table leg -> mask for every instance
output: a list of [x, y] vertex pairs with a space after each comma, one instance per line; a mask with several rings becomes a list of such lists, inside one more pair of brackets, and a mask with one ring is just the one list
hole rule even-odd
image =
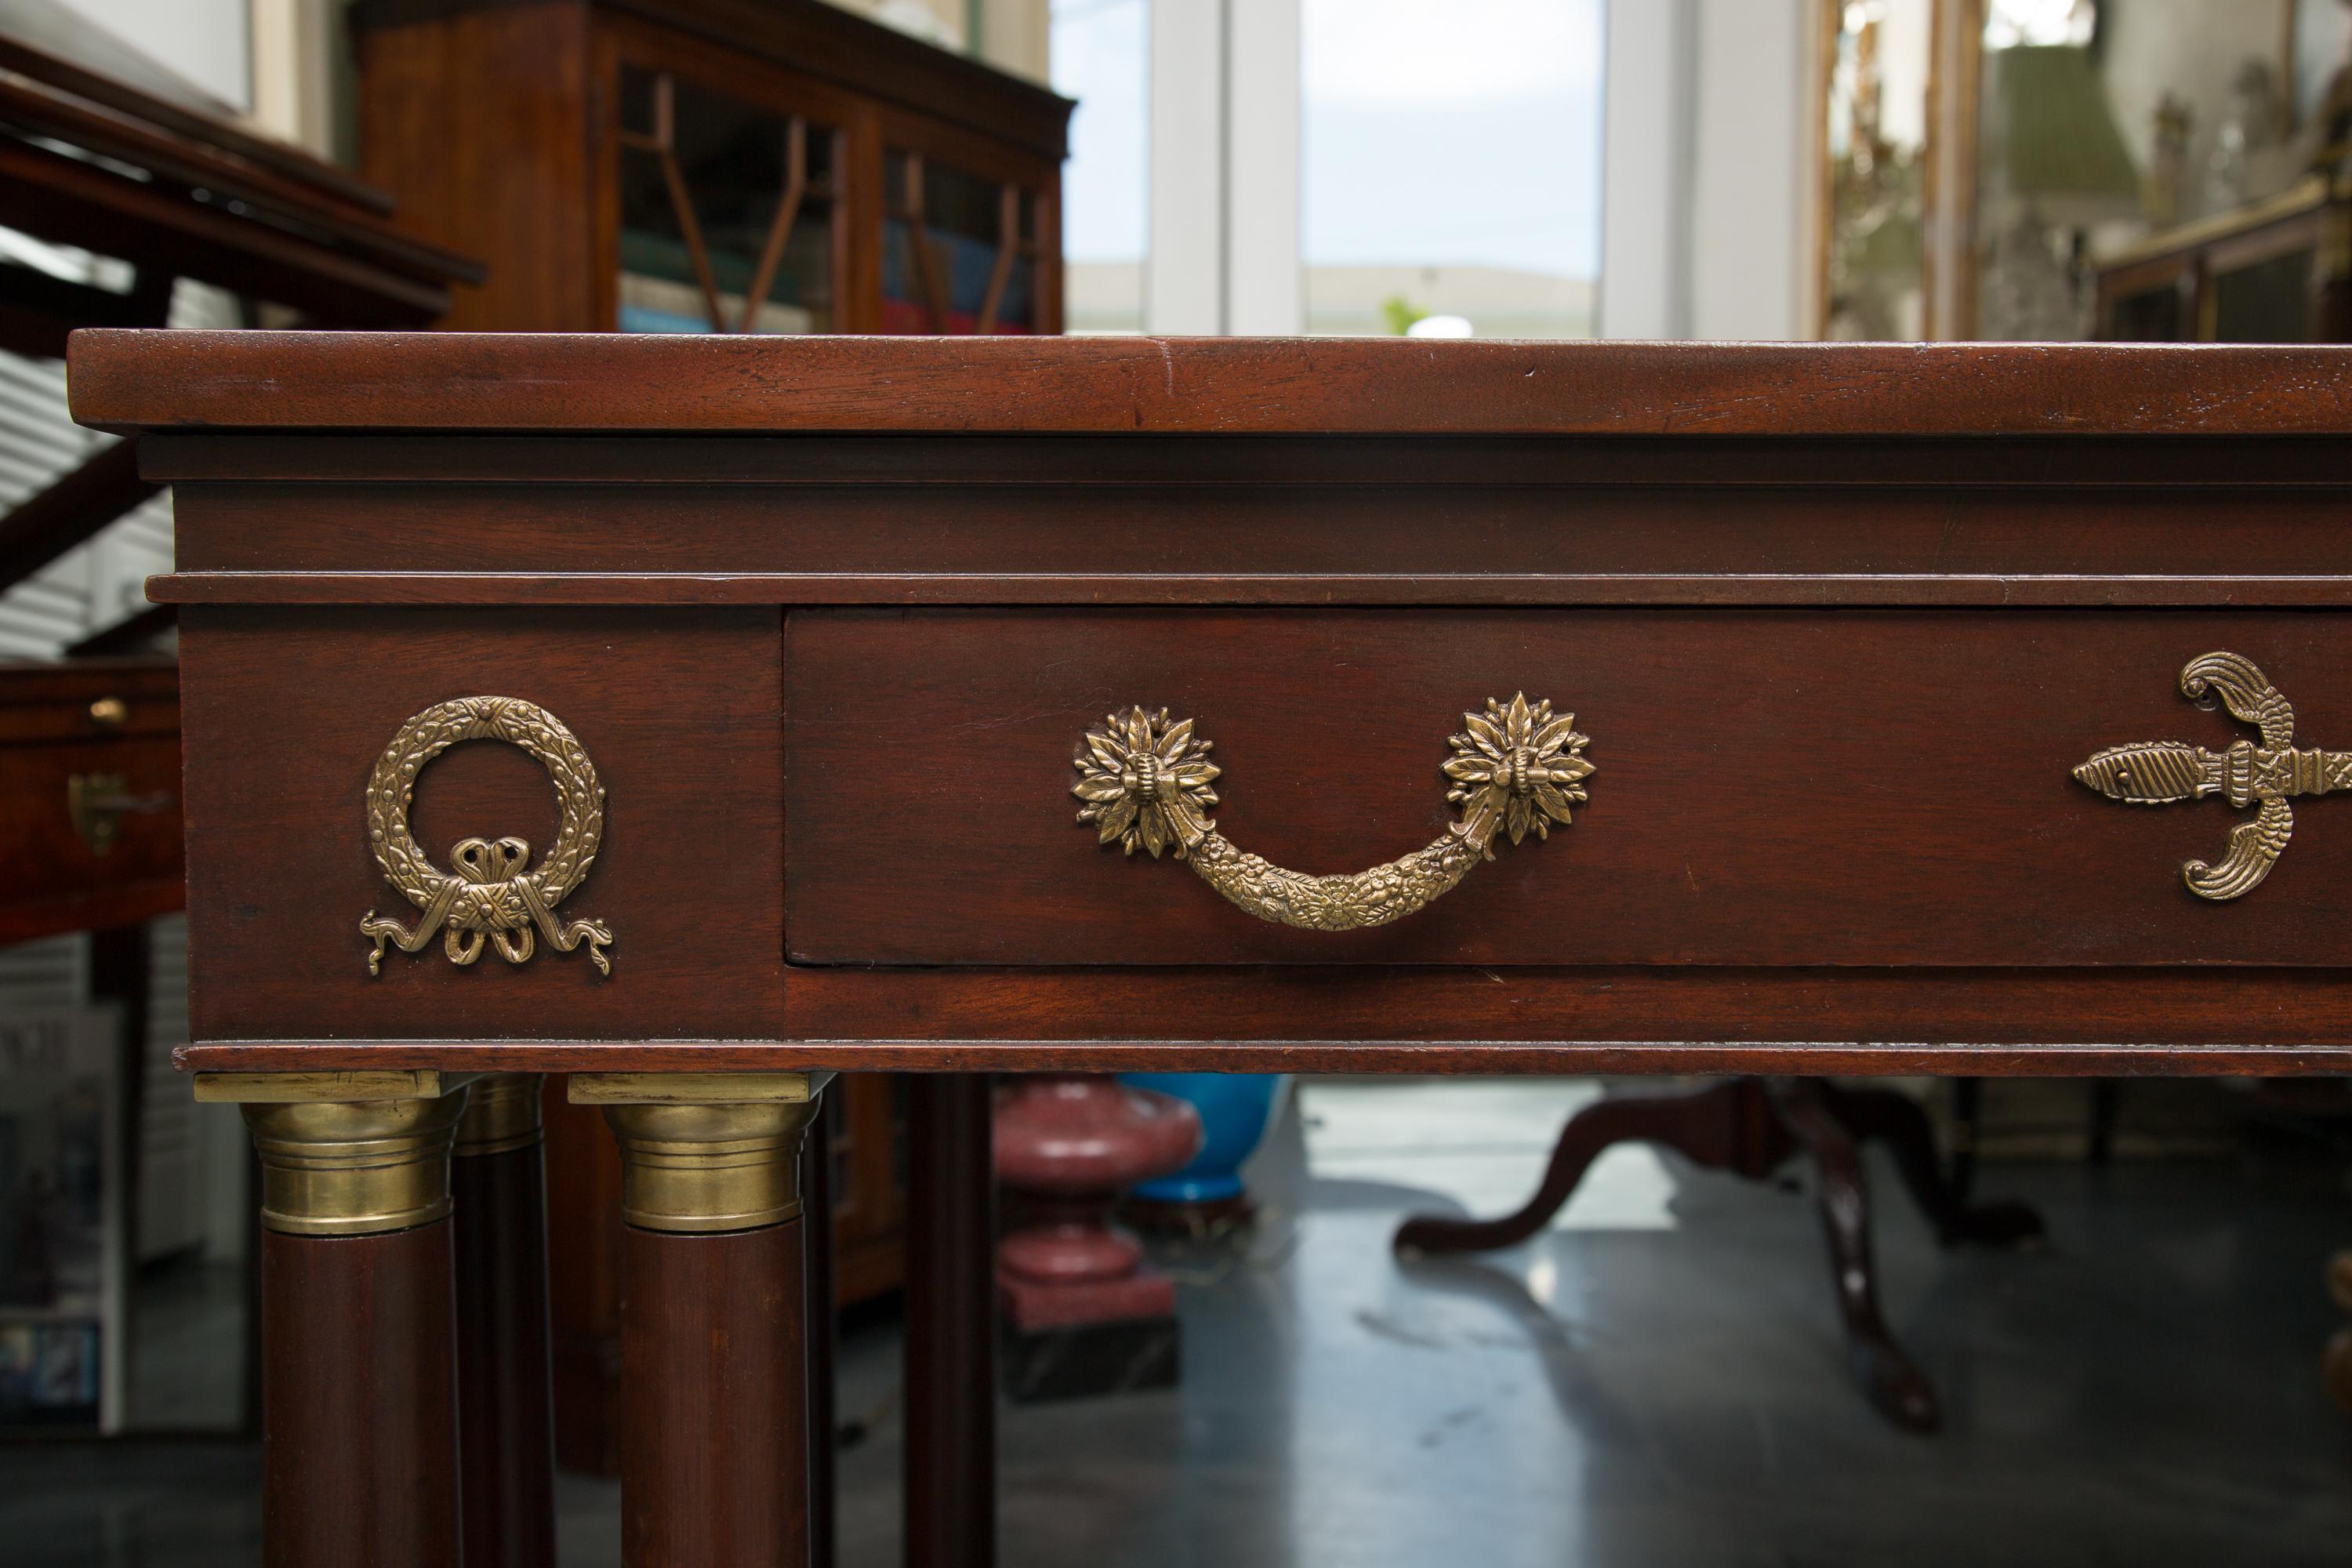
[[833, 1264], [833, 1207], [829, 1116], [822, 1106], [809, 1122], [803, 1151], [803, 1228], [807, 1307], [808, 1445], [810, 1500], [808, 1517], [809, 1568], [834, 1568], [837, 1553], [835, 1522], [836, 1505], [835, 1450], [837, 1423], [835, 1354], [838, 1308]]
[[[807, 1549], [807, 1398], [799, 1149], [814, 1101], [764, 1100], [604, 1103], [623, 1158], [622, 1405], [623, 1559], [632, 1568], [729, 1568], [803, 1564]], [[664, 1094], [660, 1078], [647, 1074], [631, 1091], [654, 1100]]]
[[460, 1560], [448, 1151], [465, 1098], [462, 1092], [434, 1100], [247, 1104], [244, 1111], [262, 1161], [262, 1330], [264, 1432], [264, 1563], [275, 1568], [456, 1568]]
[[983, 1075], [919, 1074], [911, 1078], [908, 1133], [910, 1157], [906, 1342], [906, 1439], [904, 1474], [905, 1561], [909, 1568], [990, 1568], [995, 1554], [995, 1205], [990, 1080]]
[[555, 1557], [546, 1213], [539, 1074], [493, 1074], [474, 1081], [457, 1136], [452, 1171], [457, 1286], [460, 1470], [465, 1568], [552, 1568]]

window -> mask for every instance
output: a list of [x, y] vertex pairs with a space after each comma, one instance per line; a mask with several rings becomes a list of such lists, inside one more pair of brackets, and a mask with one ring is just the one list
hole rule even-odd
[[1321, 334], [1402, 333], [1489, 337], [1591, 336], [1601, 254], [1604, 0], [1462, 0], [1436, 8], [1416, 0], [1301, 0], [1302, 259], [1307, 331]]
[[1066, 330], [1073, 333], [1133, 333], [1144, 328], [1143, 269], [1148, 240], [1150, 0], [1053, 0], [1051, 42], [1053, 86], [1079, 103], [1070, 124], [1071, 155], [1064, 169], [1063, 204]]

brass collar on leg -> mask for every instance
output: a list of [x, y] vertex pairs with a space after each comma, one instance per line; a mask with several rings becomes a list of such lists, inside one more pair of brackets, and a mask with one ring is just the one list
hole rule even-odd
[[484, 1156], [531, 1146], [542, 1142], [541, 1100], [542, 1075], [527, 1073], [489, 1073], [475, 1079], [470, 1084], [466, 1110], [457, 1128], [454, 1153], [459, 1157]]
[[604, 1112], [617, 1141], [624, 1163], [623, 1219], [639, 1228], [667, 1232], [708, 1233], [759, 1228], [791, 1219], [802, 1213], [798, 1157], [803, 1131], [820, 1104], [814, 1100], [720, 1103], [635, 1103], [605, 1105]]
[[467, 1096], [461, 1090], [436, 1099], [247, 1103], [241, 1107], [261, 1161], [263, 1172], [261, 1222], [267, 1229], [295, 1235], [344, 1237], [379, 1234], [428, 1224], [450, 1213], [449, 1164], [453, 1138]]

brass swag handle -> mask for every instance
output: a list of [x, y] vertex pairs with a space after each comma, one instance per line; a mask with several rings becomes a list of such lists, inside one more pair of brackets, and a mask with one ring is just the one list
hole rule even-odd
[[1549, 700], [1530, 705], [1521, 693], [1506, 705], [1488, 699], [1485, 713], [1464, 713], [1465, 731], [1449, 739], [1454, 754], [1442, 768], [1454, 784], [1446, 798], [1462, 808], [1462, 817], [1429, 846], [1387, 863], [1350, 875], [1312, 876], [1276, 866], [1225, 840], [1206, 813], [1219, 799], [1210, 784], [1223, 771], [1206, 758], [1213, 743], [1199, 738], [1190, 719], [1171, 722], [1166, 710], [1108, 714], [1107, 731], [1089, 731], [1076, 758], [1079, 823], [1096, 826], [1101, 845], [1118, 842], [1129, 856], [1140, 846], [1155, 858], [1171, 849], [1229, 901], [1260, 919], [1309, 930], [1345, 931], [1383, 924], [1416, 911], [1459, 883], [1474, 866], [1492, 857], [1490, 844], [1500, 830], [1517, 845], [1531, 830], [1544, 839], [1551, 824], [1570, 824], [1571, 804], [1588, 798], [1581, 782], [1596, 770], [1580, 753], [1589, 738], [1574, 731], [1572, 714], [1554, 715]]

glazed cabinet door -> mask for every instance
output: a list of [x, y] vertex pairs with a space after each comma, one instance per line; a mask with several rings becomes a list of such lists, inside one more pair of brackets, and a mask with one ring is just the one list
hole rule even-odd
[[617, 64], [614, 179], [616, 327], [623, 331], [810, 333], [856, 330], [844, 310], [841, 281], [849, 269], [849, 226], [843, 189], [850, 157], [848, 132], [839, 119], [720, 89], [693, 73], [624, 58]]

